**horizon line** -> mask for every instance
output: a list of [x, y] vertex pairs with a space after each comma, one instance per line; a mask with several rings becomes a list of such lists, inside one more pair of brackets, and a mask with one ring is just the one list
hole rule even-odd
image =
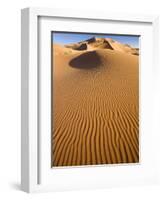
[[55, 43], [61, 44], [63, 45], [77, 43], [82, 42], [88, 40], [92, 38], [109, 38], [114, 40], [123, 44], [127, 44], [133, 47], [138, 48], [139, 48], [139, 41], [140, 35], [135, 35], [113, 34], [95, 33], [71, 32], [70, 32], [52, 31], [52, 42]]

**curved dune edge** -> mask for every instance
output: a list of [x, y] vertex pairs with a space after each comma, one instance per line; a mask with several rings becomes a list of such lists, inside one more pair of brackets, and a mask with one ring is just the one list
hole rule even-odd
[[53, 97], [52, 126], [52, 166], [73, 166], [86, 165], [107, 164], [130, 163], [135, 163], [139, 162], [139, 100], [138, 60], [137, 56], [124, 53], [110, 49], [99, 49], [80, 52], [73, 50], [69, 52], [69, 48], [54, 46], [54, 51], [55, 61], [53, 64], [53, 88], [55, 92]]

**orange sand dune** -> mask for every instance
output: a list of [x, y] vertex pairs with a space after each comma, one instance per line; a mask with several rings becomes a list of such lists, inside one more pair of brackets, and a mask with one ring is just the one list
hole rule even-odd
[[112, 39], [108, 38], [94, 38], [94, 37], [89, 39], [78, 43], [67, 45], [65, 46], [68, 48], [70, 48], [74, 50], [90, 50], [105, 49], [109, 49], [122, 52], [131, 54], [135, 55], [139, 55], [139, 50], [138, 48], [134, 48], [127, 44], [122, 44]]
[[89, 47], [85, 50], [78, 50], [70, 47], [64, 47], [57, 45], [53, 45], [53, 63], [52, 108], [52, 166], [69, 166], [102, 164], [125, 163], [135, 163], [139, 161], [139, 77], [139, 65], [138, 56], [134, 55], [130, 51], [132, 47], [121, 45], [116, 42], [109, 41], [109, 46], [105, 46], [106, 42], [101, 43], [103, 48], [97, 46], [98, 41], [83, 41]]

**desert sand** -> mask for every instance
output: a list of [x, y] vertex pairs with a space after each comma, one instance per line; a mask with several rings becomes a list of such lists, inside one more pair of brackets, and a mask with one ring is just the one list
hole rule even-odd
[[126, 44], [122, 44], [114, 40], [107, 38], [92, 38], [89, 40], [83, 41], [76, 44], [72, 44], [63, 46], [58, 44], [53, 44], [52, 95], [52, 166], [69, 166], [86, 165], [107, 164], [130, 163], [135, 163], [139, 162], [139, 49], [130, 46]]

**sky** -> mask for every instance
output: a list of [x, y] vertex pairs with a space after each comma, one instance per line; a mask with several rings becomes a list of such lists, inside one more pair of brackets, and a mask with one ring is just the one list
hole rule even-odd
[[136, 48], [140, 47], [139, 46], [139, 36], [128, 35], [124, 35], [106, 34], [99, 34], [79, 33], [61, 32], [53, 32], [53, 37], [52, 35], [53, 41], [53, 43], [56, 43], [64, 45], [66, 44], [75, 43], [85, 40], [86, 40], [93, 37], [102, 38], [112, 38], [112, 39], [124, 44], [128, 44]]

